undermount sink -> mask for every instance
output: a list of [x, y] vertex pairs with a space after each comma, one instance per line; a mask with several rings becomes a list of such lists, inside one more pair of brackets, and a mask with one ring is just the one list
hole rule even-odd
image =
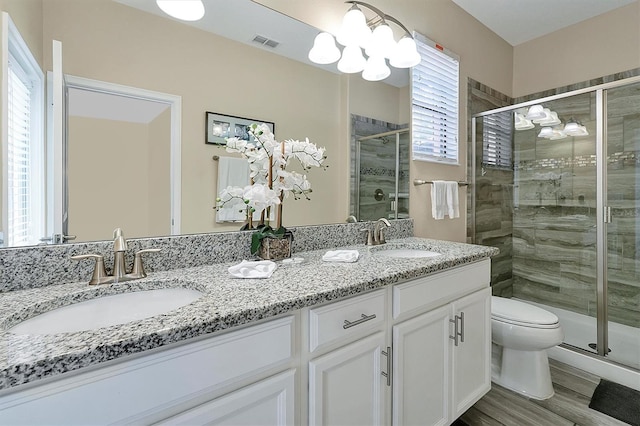
[[442, 254], [440, 253], [431, 251], [423, 249], [411, 248], [391, 248], [377, 251], [376, 254], [383, 256], [395, 258], [427, 258], [439, 256]]
[[36, 335], [65, 333], [91, 330], [135, 321], [166, 313], [193, 302], [201, 297], [202, 293], [196, 290], [184, 288], [167, 288], [133, 292], [101, 297], [65, 306], [39, 315], [24, 321], [8, 330], [13, 334], [32, 334]]

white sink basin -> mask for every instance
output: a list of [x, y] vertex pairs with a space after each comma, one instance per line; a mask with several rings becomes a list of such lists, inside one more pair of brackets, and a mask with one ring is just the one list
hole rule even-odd
[[386, 249], [378, 251], [376, 254], [383, 256], [395, 258], [427, 258], [439, 256], [442, 254], [440, 253], [421, 249], [405, 248], [398, 248], [394, 249]]
[[101, 297], [62, 307], [42, 314], [24, 321], [8, 330], [15, 334], [33, 334], [37, 335], [63, 333], [91, 330], [130, 322], [143, 319], [162, 314], [186, 305], [196, 300], [202, 296], [202, 292], [184, 288], [168, 288], [133, 292]]

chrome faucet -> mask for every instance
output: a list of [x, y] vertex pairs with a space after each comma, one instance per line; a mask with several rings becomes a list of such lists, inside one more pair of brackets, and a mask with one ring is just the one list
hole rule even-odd
[[370, 229], [362, 229], [361, 232], [367, 232], [367, 236], [366, 245], [376, 245], [385, 244], [386, 242], [383, 231], [384, 231], [384, 228], [390, 227], [391, 223], [385, 218], [380, 218], [375, 224], [373, 234], [372, 234]]
[[149, 253], [159, 252], [161, 249], [144, 249], [135, 253], [133, 269], [130, 274], [126, 272], [125, 261], [125, 254], [128, 247], [121, 228], [117, 228], [114, 232], [114, 241], [113, 245], [114, 257], [114, 261], [113, 270], [111, 275], [107, 274], [103, 256], [96, 254], [88, 254], [72, 256], [71, 259], [76, 260], [90, 259], [95, 259], [95, 264], [93, 273], [88, 285], [92, 285], [123, 282], [146, 277], [147, 275], [143, 267], [142, 254]]
[[376, 245], [381, 244], [385, 244], [386, 242], [383, 232], [384, 228], [391, 227], [390, 222], [385, 218], [380, 218], [375, 224], [373, 238], [373, 244]]

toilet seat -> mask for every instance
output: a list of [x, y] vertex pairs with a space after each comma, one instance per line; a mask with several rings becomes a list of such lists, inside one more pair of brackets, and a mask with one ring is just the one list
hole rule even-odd
[[493, 320], [509, 324], [526, 327], [547, 329], [559, 327], [559, 320], [557, 316], [550, 312], [532, 305], [514, 300], [500, 297], [492, 296], [491, 316]]

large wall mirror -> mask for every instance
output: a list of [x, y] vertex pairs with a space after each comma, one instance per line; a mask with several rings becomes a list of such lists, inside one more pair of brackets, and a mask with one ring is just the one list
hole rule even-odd
[[[192, 25], [164, 16], [152, 0], [4, 0], [1, 5], [11, 16], [45, 73], [53, 68], [52, 39], [62, 43], [62, 72], [72, 77], [181, 97], [180, 148], [179, 232], [183, 234], [238, 230], [241, 223], [216, 223], [215, 200], [218, 192], [216, 156], [233, 156], [222, 147], [205, 143], [205, 113], [209, 111], [275, 123], [276, 139], [308, 139], [326, 149], [328, 169], [311, 170], [308, 177], [312, 185], [311, 200], [285, 200], [283, 223], [286, 227], [344, 222], [353, 211], [349, 201], [354, 137], [349, 127], [352, 113], [390, 123], [408, 123], [408, 72], [397, 72], [384, 82], [366, 82], [358, 75], [339, 75], [334, 66], [314, 67], [305, 57], [319, 30], [250, 0], [205, 0], [206, 18]], [[68, 123], [69, 233], [77, 235], [77, 241], [110, 240], [113, 228], [122, 227], [128, 237], [161, 236], [171, 234], [170, 187], [170, 113], [166, 106], [151, 105], [155, 112], [145, 116], [142, 105], [133, 106], [130, 114], [121, 103], [114, 113], [104, 112], [105, 99], [90, 107], [84, 93], [71, 92]]]

